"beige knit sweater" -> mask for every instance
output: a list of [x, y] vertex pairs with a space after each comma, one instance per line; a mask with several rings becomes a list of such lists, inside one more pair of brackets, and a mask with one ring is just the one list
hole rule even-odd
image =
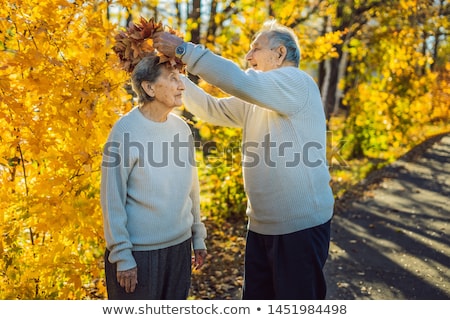
[[185, 78], [186, 89], [184, 93], [184, 103], [188, 110], [203, 120], [217, 125], [239, 127], [243, 128], [242, 152], [243, 156], [243, 173], [245, 188], [248, 198], [247, 214], [249, 219], [249, 229], [258, 233], [272, 235], [289, 233], [319, 225], [328, 221], [333, 215], [334, 198], [329, 184], [330, 177], [326, 156], [326, 123], [319, 90], [315, 82], [309, 75], [295, 67], [284, 67], [266, 72], [251, 70], [243, 71], [233, 62], [216, 55], [200, 46], [195, 46], [189, 43], [183, 59], [189, 72], [198, 76], [228, 93], [232, 97], [219, 99], [209, 95]]
[[162, 123], [153, 122], [144, 117], [138, 108], [134, 108], [114, 125], [104, 148], [101, 184], [101, 200], [104, 222], [104, 231], [107, 247], [110, 251], [109, 259], [111, 263], [116, 263], [119, 271], [127, 270], [137, 266], [131, 251], [155, 250], [169, 247], [183, 242], [192, 237], [193, 249], [205, 249], [206, 230], [200, 218], [199, 187], [192, 140], [190, 129], [182, 119], [171, 113], [166, 121]]

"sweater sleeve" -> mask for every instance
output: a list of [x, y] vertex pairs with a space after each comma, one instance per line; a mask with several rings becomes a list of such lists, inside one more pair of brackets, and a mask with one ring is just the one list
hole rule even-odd
[[192, 188], [190, 193], [190, 197], [192, 202], [192, 213], [193, 217], [192, 232], [192, 244], [194, 250], [199, 249], [206, 249], [205, 240], [207, 236], [207, 232], [203, 222], [201, 222], [200, 208], [199, 189], [199, 184], [197, 170], [194, 166], [193, 173], [193, 181]]
[[110, 252], [109, 259], [110, 263], [117, 263], [117, 267], [118, 271], [128, 270], [135, 267], [136, 263], [132, 253], [132, 244], [130, 240], [128, 231], [126, 227], [127, 223], [127, 214], [125, 208], [127, 189], [127, 182], [130, 169], [124, 166], [123, 155], [121, 151], [123, 148], [117, 126], [116, 125], [111, 132], [107, 142], [104, 148], [103, 154], [100, 196], [104, 222], [104, 231], [107, 247]]
[[247, 104], [243, 101], [234, 97], [226, 98], [217, 98], [210, 95], [187, 78], [183, 77], [186, 88], [185, 92], [183, 94], [183, 101], [187, 109], [197, 117], [214, 125], [233, 127], [242, 128], [244, 123], [245, 111]]
[[187, 51], [183, 58], [189, 72], [200, 77], [209, 83], [221, 89], [231, 95], [239, 98], [249, 103], [255, 104], [261, 107], [266, 108], [284, 115], [292, 115], [300, 111], [305, 107], [308, 97], [309, 87], [312, 83], [310, 77], [305, 73], [294, 67], [285, 67], [265, 72], [258, 71], [250, 69], [246, 71], [241, 70], [239, 66], [230, 60], [223, 58], [200, 46], [189, 43], [187, 47]]

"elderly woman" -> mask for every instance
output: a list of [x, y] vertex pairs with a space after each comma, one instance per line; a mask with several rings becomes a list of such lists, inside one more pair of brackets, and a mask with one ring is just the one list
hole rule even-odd
[[117, 121], [113, 127], [104, 148], [101, 185], [101, 203], [103, 211], [105, 237], [106, 241], [105, 266], [108, 299], [179, 299], [187, 299], [191, 281], [192, 247], [195, 255], [195, 267], [201, 267], [206, 256], [205, 238], [206, 230], [200, 219], [199, 190], [197, 171], [195, 166], [193, 141], [190, 129], [182, 119], [171, 112], [174, 108], [182, 105], [181, 95], [185, 87], [181, 79], [179, 70], [168, 63], [160, 63], [158, 56], [151, 54], [139, 62], [131, 76], [133, 89], [137, 94], [139, 105]]

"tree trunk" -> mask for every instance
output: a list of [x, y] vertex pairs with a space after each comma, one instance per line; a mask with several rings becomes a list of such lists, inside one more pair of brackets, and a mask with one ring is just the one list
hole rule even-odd
[[198, 44], [200, 43], [200, 31], [201, 21], [200, 17], [201, 9], [201, 0], [193, 0], [192, 3], [192, 9], [190, 13], [189, 14], [189, 18], [196, 22], [196, 27], [195, 29], [191, 29], [191, 42]]

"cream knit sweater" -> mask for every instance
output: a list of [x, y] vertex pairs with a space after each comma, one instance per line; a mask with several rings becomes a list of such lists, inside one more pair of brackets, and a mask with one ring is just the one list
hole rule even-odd
[[164, 123], [153, 122], [144, 117], [137, 107], [117, 121], [112, 129], [104, 149], [102, 168], [101, 189], [101, 202], [104, 220], [104, 231], [107, 247], [111, 252], [109, 257], [110, 263], [116, 263], [119, 271], [127, 270], [137, 266], [131, 252], [166, 248], [180, 243], [192, 237], [193, 249], [205, 249], [206, 230], [200, 219], [199, 187], [192, 140], [190, 129], [182, 119], [171, 113]]
[[244, 184], [248, 199], [247, 213], [249, 220], [249, 229], [258, 233], [272, 235], [289, 233], [323, 224], [332, 218], [334, 199], [329, 183], [330, 176], [326, 159], [326, 123], [319, 90], [313, 79], [304, 72], [294, 67], [284, 67], [267, 72], [251, 70], [243, 71], [233, 62], [216, 55], [200, 46], [188, 45], [183, 60], [187, 65], [187, 70], [223, 90], [233, 97], [218, 99], [207, 94], [194, 84], [185, 78], [186, 89], [184, 93], [184, 103], [188, 110], [201, 119], [216, 125], [238, 127], [243, 128], [243, 139], [242, 143]]

